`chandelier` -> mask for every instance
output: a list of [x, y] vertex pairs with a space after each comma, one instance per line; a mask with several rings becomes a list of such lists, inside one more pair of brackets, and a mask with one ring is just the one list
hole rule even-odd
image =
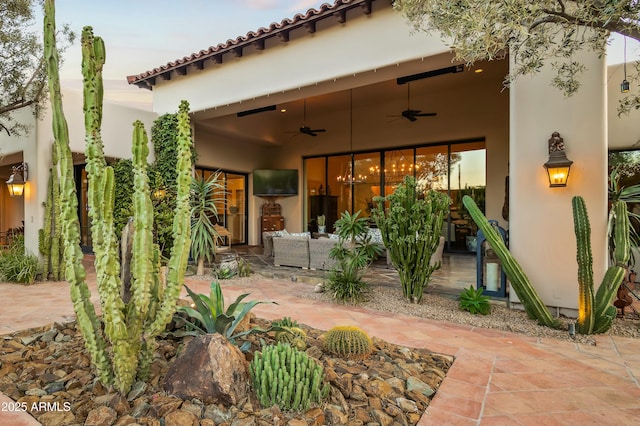
[[385, 159], [385, 166], [383, 170], [381, 170], [380, 166], [371, 166], [369, 169], [369, 175], [375, 177], [379, 180], [381, 171], [384, 173], [384, 179], [386, 184], [394, 184], [402, 182], [405, 176], [412, 175], [420, 169], [420, 166], [410, 161], [402, 154], [392, 151], [388, 159]]
[[353, 169], [354, 169], [355, 162], [352, 153], [350, 160], [343, 174], [339, 175], [337, 178], [337, 183], [347, 186], [354, 184], [361, 184], [366, 183], [367, 177], [361, 174], [355, 174]]

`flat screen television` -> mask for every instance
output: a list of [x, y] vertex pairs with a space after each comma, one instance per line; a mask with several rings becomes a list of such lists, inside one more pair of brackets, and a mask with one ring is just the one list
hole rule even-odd
[[298, 170], [294, 169], [255, 169], [253, 172], [253, 195], [266, 197], [271, 196], [275, 197], [282, 196], [291, 196], [298, 195]]

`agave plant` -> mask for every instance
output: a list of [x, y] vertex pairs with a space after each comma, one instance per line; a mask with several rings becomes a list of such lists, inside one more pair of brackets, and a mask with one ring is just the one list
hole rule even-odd
[[[251, 310], [258, 304], [268, 303], [277, 304], [276, 302], [251, 301], [242, 302], [250, 293], [242, 294], [230, 305], [225, 310], [225, 302], [220, 285], [216, 282], [211, 282], [210, 296], [195, 293], [185, 285], [187, 292], [193, 301], [193, 307], [185, 306], [179, 306], [178, 311], [186, 314], [191, 320], [184, 320], [194, 331], [186, 333], [194, 335], [219, 333], [235, 344], [238, 338], [257, 333], [263, 333], [271, 331], [255, 328], [240, 333], [234, 334], [237, 327]], [[240, 348], [244, 353], [249, 349], [250, 343], [246, 341]]]

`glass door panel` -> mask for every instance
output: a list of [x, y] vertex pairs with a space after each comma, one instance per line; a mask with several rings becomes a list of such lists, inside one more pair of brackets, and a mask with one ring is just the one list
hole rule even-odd
[[317, 216], [324, 215], [326, 220], [328, 213], [324, 211], [323, 205], [325, 197], [325, 190], [327, 186], [326, 179], [326, 158], [324, 157], [306, 159], [304, 164], [305, 170], [305, 185], [306, 205], [305, 222], [306, 230], [310, 232], [318, 232]]
[[371, 210], [374, 206], [373, 197], [381, 195], [380, 157], [380, 153], [376, 152], [374, 153], [354, 154], [354, 163], [355, 179], [353, 188], [354, 196], [354, 207], [353, 212], [362, 211], [361, 217], [371, 217]]
[[475, 252], [477, 227], [462, 203], [463, 195], [470, 195], [478, 205], [481, 211], [485, 212], [486, 164], [486, 151], [484, 142], [451, 145], [450, 164], [450, 194], [453, 202], [451, 209], [451, 223], [455, 225], [455, 238], [452, 242], [452, 248], [459, 250]]
[[404, 149], [402, 150], [396, 150], [386, 151], [384, 154], [384, 194], [387, 195], [391, 194], [406, 175], [414, 175], [414, 171], [415, 167], [414, 162], [414, 149]]
[[227, 207], [226, 212], [226, 228], [232, 234], [231, 239], [231, 244], [242, 244], [246, 243], [246, 234], [247, 216], [245, 199], [246, 189], [246, 177], [243, 175], [228, 173], [226, 175], [226, 203]]
[[[350, 182], [353, 172], [352, 163], [352, 159], [350, 155], [328, 157], [326, 195], [336, 196], [337, 216], [339, 219], [341, 212], [347, 210], [352, 212], [352, 186]], [[334, 229], [327, 224], [327, 228], [330, 232]]]

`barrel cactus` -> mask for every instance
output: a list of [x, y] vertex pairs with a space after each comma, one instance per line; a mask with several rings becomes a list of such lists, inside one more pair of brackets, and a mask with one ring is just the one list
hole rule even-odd
[[287, 344], [279, 343], [275, 345], [266, 346], [261, 352], [256, 352], [255, 356], [250, 365], [250, 372], [258, 399], [263, 407], [270, 407], [276, 404], [280, 409], [289, 410], [308, 409], [311, 403], [318, 403], [327, 397], [330, 389], [329, 384], [324, 381], [323, 368], [313, 358]]
[[307, 335], [305, 331], [298, 327], [282, 327], [282, 330], [277, 331], [275, 334], [275, 339], [279, 342], [285, 343], [295, 347], [300, 350], [304, 350], [306, 347], [306, 343]]
[[372, 341], [366, 332], [355, 326], [336, 326], [328, 331], [325, 335], [324, 342], [324, 349], [329, 352], [347, 359], [360, 360], [367, 358], [371, 354], [373, 347]]

